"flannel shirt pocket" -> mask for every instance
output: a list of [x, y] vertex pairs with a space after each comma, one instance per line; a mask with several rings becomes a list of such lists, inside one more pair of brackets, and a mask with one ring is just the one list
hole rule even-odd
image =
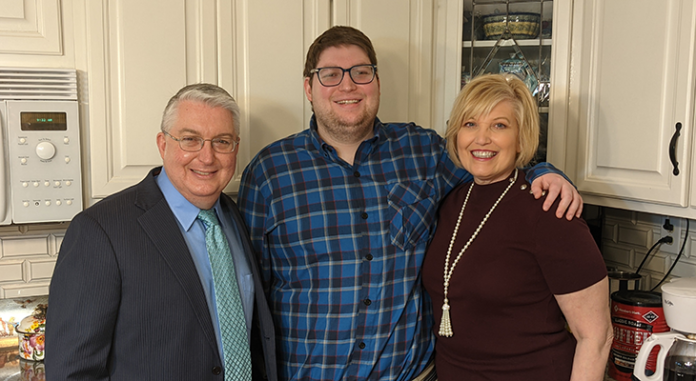
[[437, 204], [434, 198], [435, 190], [432, 180], [419, 180], [387, 184], [389, 209], [390, 232], [392, 243], [402, 250], [409, 250], [425, 239], [429, 239], [434, 222], [437, 209]]

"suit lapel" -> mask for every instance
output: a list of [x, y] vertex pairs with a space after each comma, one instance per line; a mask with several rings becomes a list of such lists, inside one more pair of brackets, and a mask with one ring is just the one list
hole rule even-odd
[[137, 220], [152, 241], [178, 281], [192, 306], [192, 310], [195, 315], [207, 340], [217, 354], [218, 348], [216, 338], [204, 291], [194, 263], [175, 217], [155, 181], [153, 175], [154, 169], [147, 178], [139, 184], [136, 205], [144, 209], [144, 214]]

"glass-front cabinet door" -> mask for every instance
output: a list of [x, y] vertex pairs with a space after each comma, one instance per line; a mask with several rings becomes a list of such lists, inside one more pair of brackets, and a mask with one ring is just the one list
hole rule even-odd
[[457, 95], [463, 86], [474, 77], [486, 73], [509, 73], [519, 76], [527, 85], [538, 101], [541, 126], [540, 146], [535, 162], [548, 161], [563, 171], [569, 153], [566, 148], [570, 67], [570, 40], [572, 29], [572, 0], [436, 0], [436, 14], [434, 28], [437, 42], [434, 49], [433, 114], [433, 126], [439, 132], [444, 133], [452, 106]]
[[553, 11], [554, 1], [550, 0], [470, 0], [463, 3], [462, 30], [461, 86], [463, 87], [471, 78], [487, 73], [511, 73], [522, 79], [538, 101], [541, 127], [540, 146], [534, 161], [546, 161], [549, 117], [549, 102], [551, 86], [551, 67], [553, 40]]

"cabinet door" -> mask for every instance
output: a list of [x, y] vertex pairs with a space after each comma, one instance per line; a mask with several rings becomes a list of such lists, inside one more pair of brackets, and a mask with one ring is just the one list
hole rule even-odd
[[142, 1], [138, 0], [86, 0], [82, 5], [86, 34], [80, 55], [84, 55], [84, 67], [88, 98], [83, 100], [86, 111], [83, 121], [89, 132], [89, 149], [85, 161], [90, 175], [90, 199], [99, 199], [139, 182], [151, 168], [162, 164], [155, 142], [163, 110], [169, 98], [179, 89], [188, 83], [207, 82], [230, 85], [218, 82], [218, 78], [230, 78], [233, 67], [228, 55], [221, 54], [219, 61], [217, 46], [231, 47], [231, 33], [224, 33], [227, 22], [221, 25], [215, 22], [218, 17], [225, 18], [220, 12], [227, 12], [226, 19], [231, 19], [231, 7], [219, 6], [205, 1], [163, 0]]
[[[455, 100], [462, 86], [463, 66], [469, 65], [471, 46], [470, 37], [472, 32], [464, 30], [464, 23], [471, 29], [471, 24], [467, 24], [463, 15], [472, 13], [474, 1], [469, 0], [436, 0], [435, 4], [433, 33], [435, 41], [433, 52], [434, 59], [432, 73], [432, 118], [434, 127], [443, 135], [446, 129], [446, 123]], [[566, 131], [569, 65], [569, 41], [571, 29], [572, 0], [516, 1], [510, 3], [513, 10], [531, 6], [537, 9], [541, 6], [545, 9], [552, 6], [552, 30], [550, 39], [543, 35], [549, 32], [542, 31], [544, 49], [551, 49], [550, 66], [551, 85], [548, 107], [542, 110], [548, 113], [548, 160], [562, 170], [566, 171], [566, 158], [564, 154], [566, 141]], [[488, 12], [493, 12], [497, 9], [505, 9], [507, 4], [506, 0], [475, 1]], [[490, 49], [497, 41], [489, 40], [475, 43], [483, 49]], [[521, 41], [525, 45], [539, 45], [537, 41]], [[544, 20], [549, 16], [544, 14]], [[481, 58], [486, 57], [486, 51]]]
[[302, 74], [306, 52], [314, 39], [331, 25], [352, 25], [361, 29], [371, 38], [378, 53], [383, 96], [380, 115], [384, 121], [415, 121], [427, 126], [430, 116], [430, 61], [432, 18], [432, 1], [374, 0], [304, 0], [300, 2], [281, 2], [273, 0], [245, 0], [212, 2], [207, 0], [80, 0], [86, 34], [80, 55], [85, 57], [81, 69], [87, 72], [89, 111], [85, 118], [89, 132], [89, 150], [90, 198], [94, 201], [139, 182], [151, 168], [162, 164], [155, 143], [162, 111], [170, 97], [185, 84], [201, 82], [215, 83], [225, 88], [237, 99], [242, 112], [240, 149], [236, 173], [226, 191], [236, 193], [243, 169], [255, 154], [267, 144], [306, 128], [311, 115], [311, 106], [305, 99]]
[[329, 6], [320, 0], [305, 0], [301, 2], [282, 2], [267, 0], [210, 1], [206, 0], [83, 0], [84, 18], [86, 33], [83, 50], [89, 98], [89, 111], [84, 119], [89, 130], [89, 151], [87, 159], [91, 184], [89, 197], [94, 201], [139, 182], [150, 169], [162, 164], [155, 142], [163, 110], [169, 98], [180, 88], [191, 83], [206, 82], [216, 84], [228, 90], [236, 99], [241, 109], [240, 144], [236, 173], [225, 191], [232, 193], [237, 191], [242, 171], [254, 155], [268, 143], [306, 128], [311, 112], [304, 96], [302, 73], [306, 51], [312, 38], [329, 26]]
[[[578, 158], [573, 179], [581, 192], [589, 195], [658, 203], [683, 207], [687, 205], [687, 186], [691, 171], [689, 159], [690, 155], [693, 106], [694, 10], [692, 0], [665, 0], [657, 2], [653, 0], [576, 0], [574, 6], [568, 125], [567, 154]], [[670, 159], [670, 144], [678, 124], [682, 127], [675, 147], [674, 158], [678, 163], [678, 175]]]
[[234, 39], [231, 52], [234, 59], [234, 77], [230, 89], [240, 106], [242, 113], [240, 137], [241, 141], [236, 173], [225, 191], [237, 194], [243, 171], [252, 158], [265, 146], [277, 140], [306, 129], [312, 114], [311, 106], [305, 97], [303, 72], [306, 53], [314, 38], [329, 27], [330, 5], [324, 0], [283, 1], [271, 0], [236, 0], [234, 4], [234, 18], [232, 22]]
[[332, 25], [349, 25], [361, 30], [370, 38], [377, 53], [378, 67], [381, 89], [381, 102], [378, 116], [384, 122], [413, 122], [427, 128], [431, 128], [431, 93], [433, 6], [433, 0], [333, 0], [332, 5]]

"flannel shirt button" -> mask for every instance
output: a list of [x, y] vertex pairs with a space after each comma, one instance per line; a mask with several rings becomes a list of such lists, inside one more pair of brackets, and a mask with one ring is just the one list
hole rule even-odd
[[367, 306], [371, 305], [371, 301], [370, 299], [366, 299], [363, 301], [366, 306]]
[[366, 347], [365, 343], [362, 342], [358, 345], [360, 349], [364, 349]]
[[361, 218], [365, 220], [368, 218], [368, 214], [366, 213], [361, 213]]
[[373, 257], [371, 254], [367, 254], [365, 258], [369, 261], [370, 261], [374, 258]]
[[353, 177], [359, 178], [361, 176], [359, 172], [357, 171], [355, 171], [353, 175], [355, 176]]

